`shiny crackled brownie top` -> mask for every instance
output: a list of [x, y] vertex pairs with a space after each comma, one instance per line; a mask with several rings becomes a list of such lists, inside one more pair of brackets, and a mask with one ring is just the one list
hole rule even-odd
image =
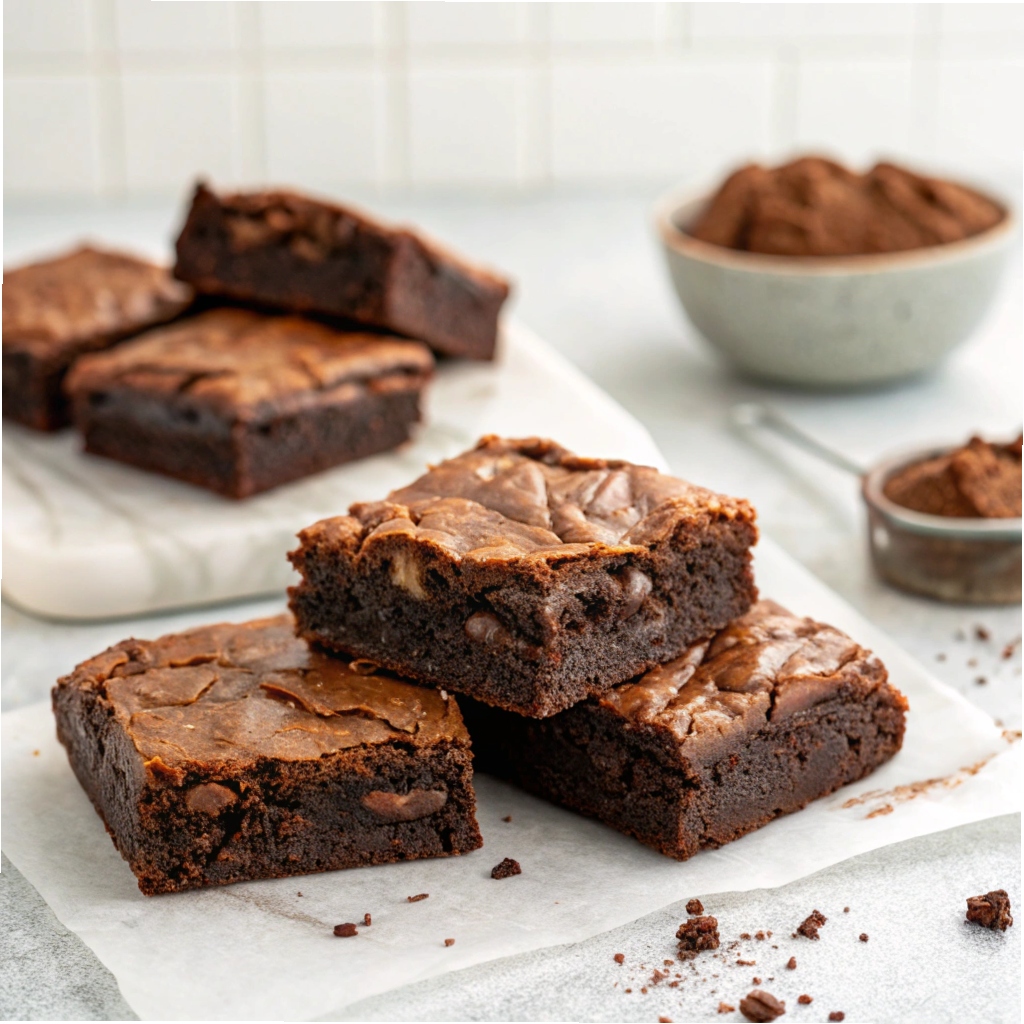
[[773, 601], [762, 600], [709, 640], [693, 645], [684, 655], [592, 700], [636, 725], [666, 731], [681, 743], [683, 754], [700, 754], [703, 747], [714, 747], [738, 735], [756, 732], [769, 720], [780, 721], [832, 698], [843, 689], [851, 687], [862, 697], [884, 685], [896, 705], [906, 710], [906, 700], [887, 683], [887, 670], [879, 660], [838, 629], [791, 613]]
[[267, 315], [237, 308], [219, 308], [146, 333], [109, 351], [84, 358], [72, 368], [67, 386], [71, 393], [121, 389], [196, 404], [235, 414], [256, 414], [268, 402], [275, 410], [344, 399], [346, 385], [354, 397], [365, 388], [383, 390], [382, 378], [389, 375], [421, 377], [430, 373], [435, 363], [429, 349], [417, 341], [360, 332], [339, 332], [317, 322], [297, 317]]
[[3, 303], [3, 346], [14, 346], [42, 356], [94, 340], [127, 335], [173, 318], [192, 302], [192, 288], [172, 278], [168, 269], [124, 253], [106, 251], [84, 246], [57, 258], [12, 269], [4, 272]]
[[411, 485], [392, 492], [386, 501], [353, 505], [349, 516], [317, 524], [302, 534], [304, 541], [312, 540], [317, 531], [355, 533], [364, 548], [398, 534], [443, 551], [450, 557], [482, 561], [507, 560], [528, 556], [555, 557], [580, 553], [613, 554], [667, 540], [683, 520], [697, 527], [725, 519], [754, 523], [754, 509], [745, 501], [720, 495], [647, 467], [616, 460], [581, 458], [549, 440], [534, 438], [513, 440], [487, 435], [473, 449], [435, 466]]
[[193, 766], [242, 768], [262, 759], [301, 761], [357, 747], [393, 743], [425, 747], [446, 741], [468, 746], [468, 736], [455, 701], [440, 692], [403, 682], [369, 662], [322, 654], [295, 637], [292, 617], [286, 615], [240, 624], [217, 624], [149, 641], [126, 640], [79, 666], [57, 686], [99, 691], [147, 764], [177, 775]]

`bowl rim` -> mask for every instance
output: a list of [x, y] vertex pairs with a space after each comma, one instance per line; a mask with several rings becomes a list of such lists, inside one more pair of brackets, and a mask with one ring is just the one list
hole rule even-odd
[[939, 538], [988, 542], [1009, 541], [1022, 542], [1023, 518], [975, 518], [940, 516], [913, 511], [891, 501], [884, 493], [884, 484], [897, 471], [911, 464], [950, 453], [961, 445], [943, 445], [902, 451], [889, 456], [872, 466], [862, 477], [862, 495], [866, 504], [890, 523], [910, 532]]
[[792, 256], [758, 253], [732, 249], [700, 240], [690, 235], [677, 225], [675, 218], [682, 210], [710, 200], [717, 190], [704, 185], [674, 186], [655, 201], [653, 213], [656, 229], [665, 247], [692, 259], [734, 270], [775, 274], [782, 276], [824, 277], [837, 275], [868, 274], [949, 264], [979, 251], [1006, 243], [1017, 229], [1017, 214], [1010, 204], [984, 190], [976, 189], [1003, 211], [1003, 219], [984, 231], [965, 239], [909, 250], [887, 253], [874, 253], [840, 256]]

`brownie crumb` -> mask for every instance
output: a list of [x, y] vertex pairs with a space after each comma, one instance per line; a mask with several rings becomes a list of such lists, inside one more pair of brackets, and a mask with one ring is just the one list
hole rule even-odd
[[791, 956], [786, 964], [787, 969], [792, 970], [796, 969], [797, 965], [796, 957]]
[[936, 660], [940, 662], [945, 662], [947, 657], [945, 653], [936, 653]]
[[620, 965], [624, 963], [625, 958], [624, 954], [620, 953], [616, 953], [613, 958], [616, 963], [620, 964]]
[[990, 632], [984, 625], [975, 625], [975, 635], [978, 640], [983, 641], [987, 641], [992, 637]]
[[774, 1020], [785, 1013], [785, 1003], [777, 999], [769, 993], [755, 989], [740, 1001], [740, 1011], [748, 1020], [757, 1024], [763, 1024]]
[[757, 961], [753, 960], [748, 960], [736, 959], [736, 965], [741, 966], [755, 966]]
[[759, 931], [754, 934], [754, 938], [759, 941], [763, 941], [765, 938], [765, 934], [763, 931]]
[[659, 1016], [658, 1020], [660, 1024], [672, 1024], [672, 1019], [664, 1016]]
[[663, 962], [664, 966], [670, 966], [674, 965], [675, 961], [671, 959], [664, 959]]
[[1013, 655], [1016, 650], [1021, 644], [1022, 639], [1019, 635], [1018, 637], [1006, 644], [1003, 649], [1001, 654], [1002, 660], [1009, 660]]
[[625, 991], [625, 993], [630, 994], [632, 993], [632, 989], [631, 988], [627, 988], [623, 991]]
[[455, 944], [455, 938], [445, 938], [444, 941], [444, 946], [449, 947]]
[[813, 998], [808, 994], [802, 994], [798, 996], [798, 1003], [802, 1005], [809, 1005], [813, 1002]]
[[334, 925], [333, 934], [338, 937], [353, 937], [357, 935], [357, 926], [353, 923], [343, 923], [335, 926]]
[[511, 814], [502, 818], [503, 822], [510, 823], [513, 821]]
[[679, 941], [679, 959], [692, 960], [700, 951], [719, 949], [720, 941], [717, 918], [710, 916], [695, 916], [682, 923], [676, 933], [676, 937]]
[[650, 979], [649, 978], [651, 984], [656, 985], [660, 983], [664, 978], [668, 977], [668, 972], [662, 972], [655, 968]]
[[977, 658], [971, 658], [966, 662], [967, 666], [972, 668], [977, 667], [978, 663]]
[[744, 940], [750, 940], [751, 938], [751, 934], [745, 932], [740, 934], [740, 938]]
[[647, 987], [643, 986], [640, 988], [641, 994], [647, 994], [648, 990]]
[[1013, 923], [1010, 900], [1005, 890], [1000, 889], [992, 891], [986, 894], [967, 899], [966, 921], [989, 929], [1003, 931]]
[[490, 871], [492, 879], [503, 879], [521, 874], [521, 866], [516, 860], [506, 857]]
[[304, 894], [300, 891], [296, 893], [298, 897], [302, 897], [303, 895]]
[[717, 1011], [720, 1014], [730, 1013], [735, 1011], [735, 1007], [722, 1001], [719, 1004]]
[[832, 1011], [829, 1015], [828, 1020], [831, 1022], [840, 1022], [845, 1020], [845, 1013], [841, 1011]]
[[767, 930], [765, 933], [768, 938], [770, 938], [773, 936], [773, 932], [771, 930]]
[[867, 933], [862, 933], [858, 936], [860, 941], [865, 943], [869, 941], [869, 937]]
[[845, 913], [849, 913], [850, 912], [850, 908], [851, 907], [847, 906], [843, 908], [843, 912]]
[[429, 897], [429, 893], [421, 893], [416, 895], [407, 897], [407, 902], [412, 903], [420, 901], [425, 899]]
[[702, 902], [698, 899], [692, 899], [687, 902], [686, 909], [688, 915], [695, 916], [703, 915], [704, 909]]
[[752, 980], [752, 984], [756, 985], [760, 985], [762, 983], [762, 979], [758, 977], [753, 977]]
[[797, 927], [797, 933], [811, 940], [818, 940], [820, 937], [818, 933], [819, 929], [826, 923], [827, 918], [816, 909]]
[[988, 681], [987, 677], [983, 676], [977, 676], [974, 682], [978, 685], [986, 685]]

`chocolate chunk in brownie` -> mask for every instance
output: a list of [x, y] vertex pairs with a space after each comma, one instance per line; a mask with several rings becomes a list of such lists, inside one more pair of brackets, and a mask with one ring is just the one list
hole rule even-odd
[[785, 1002], [779, 1000], [771, 994], [756, 988], [740, 1001], [740, 1010], [747, 1020], [761, 1024], [772, 1021], [785, 1013]]
[[756, 595], [749, 551], [756, 538], [753, 509], [745, 502], [719, 495], [648, 468], [621, 461], [579, 458], [549, 440], [484, 437], [474, 449], [445, 462], [382, 501], [352, 506], [348, 515], [324, 520], [300, 532], [300, 547], [289, 556], [303, 579], [289, 594], [303, 636], [337, 650], [374, 659], [412, 679], [449, 688], [522, 715], [544, 718], [681, 654], [692, 644], [745, 612]]
[[498, 864], [492, 868], [491, 875], [492, 879], [505, 879], [522, 873], [520, 863], [513, 859], [506, 857]]
[[689, 960], [695, 958], [700, 951], [719, 949], [720, 941], [717, 918], [710, 916], [694, 916], [681, 923], [677, 931], [679, 958], [683, 960]]
[[547, 719], [533, 720], [470, 701], [461, 702], [473, 740], [476, 768], [509, 778], [531, 792], [594, 817], [677, 859], [687, 859], [703, 847], [717, 847], [866, 775], [901, 749], [907, 700], [889, 683], [884, 665], [838, 629], [793, 615], [771, 601], [762, 601], [713, 637], [695, 644], [682, 655], [636, 679]]
[[820, 937], [818, 933], [820, 928], [827, 922], [827, 918], [815, 909], [807, 917], [797, 928], [797, 934], [801, 935], [812, 940], [818, 940]]
[[192, 303], [192, 289], [173, 279], [167, 269], [131, 255], [84, 246], [59, 257], [4, 271], [3, 304], [3, 415], [35, 429], [49, 431], [65, 426], [70, 419], [62, 387], [66, 372], [79, 355], [106, 348], [149, 327], [174, 319]]
[[967, 907], [966, 920], [971, 923], [994, 930], [1004, 931], [1013, 924], [1010, 901], [1006, 891], [1001, 889], [992, 891], [986, 894], [967, 899]]
[[483, 844], [476, 823], [469, 740], [456, 703], [382, 672], [369, 675], [351, 671], [347, 660], [312, 650], [294, 636], [294, 624], [288, 615], [236, 625], [207, 626], [152, 641], [127, 640], [75, 668], [52, 691], [58, 738], [66, 747], [72, 768], [146, 895], [237, 882], [469, 852]]
[[691, 899], [686, 905], [687, 914], [694, 916], [698, 916], [704, 914], [704, 908], [702, 902], [698, 899]]
[[966, 445], [944, 454], [908, 465], [900, 469], [886, 480], [883, 489], [885, 496], [894, 503], [910, 510], [938, 516], [965, 518], [1020, 518], [1022, 513], [1022, 437], [1007, 443], [988, 442], [973, 436]]
[[177, 245], [176, 275], [202, 292], [285, 309], [292, 312], [324, 314], [374, 326], [424, 341], [441, 354], [492, 359], [496, 344], [499, 312], [510, 291], [506, 279], [475, 266], [408, 228], [394, 228], [349, 207], [289, 191], [218, 194], [199, 183]]
[[348, 461], [390, 449], [407, 440], [420, 415], [420, 398], [434, 366], [428, 348], [412, 340], [338, 331], [299, 317], [278, 317], [241, 309], [221, 308], [146, 333], [109, 351], [81, 358], [68, 375], [67, 388], [74, 404], [74, 416], [88, 451], [193, 483], [232, 498], [243, 498]]

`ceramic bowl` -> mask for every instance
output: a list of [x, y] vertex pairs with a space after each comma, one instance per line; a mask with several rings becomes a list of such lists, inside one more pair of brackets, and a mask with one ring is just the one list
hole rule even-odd
[[1001, 223], [967, 240], [905, 252], [838, 257], [787, 257], [737, 251], [700, 241], [687, 234], [713, 193], [670, 193], [658, 202], [655, 218], [671, 278], [684, 310], [701, 334], [740, 371], [767, 380], [810, 388], [845, 388], [877, 385], [919, 374], [934, 367], [954, 348], [970, 336], [991, 306], [1016, 233], [1016, 221], [1008, 207]]

